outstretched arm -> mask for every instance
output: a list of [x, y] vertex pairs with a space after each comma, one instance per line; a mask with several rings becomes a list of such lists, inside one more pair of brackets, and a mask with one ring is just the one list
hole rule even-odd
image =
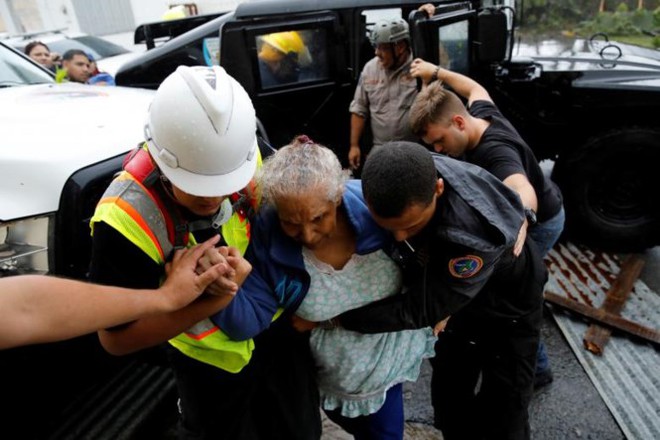
[[3, 318], [0, 322], [0, 349], [29, 344], [49, 342], [71, 338], [153, 314], [166, 313], [184, 307], [200, 295], [221, 273], [221, 267], [214, 266], [198, 276], [195, 272], [197, 261], [206, 249], [212, 247], [218, 240], [214, 238], [190, 250], [180, 251], [175, 255], [167, 282], [157, 290], [144, 289], [140, 290], [98, 285], [78, 281], [45, 276], [31, 275], [4, 278], [0, 279], [0, 307], [3, 311]]
[[413, 77], [421, 78], [425, 85], [437, 79], [450, 87], [459, 95], [467, 100], [468, 106], [473, 102], [479, 100], [484, 100], [492, 102], [492, 100], [485, 88], [472, 79], [459, 73], [448, 70], [418, 58], [412, 61], [410, 72]]
[[[138, 247], [112, 227], [103, 222], [95, 223], [89, 279], [96, 283], [134, 288], [156, 289], [166, 277], [165, 268], [153, 260]], [[146, 317], [120, 326], [98, 331], [99, 339], [105, 350], [112, 354], [119, 355], [126, 354], [162, 343], [226, 306], [228, 300], [225, 296], [203, 295], [182, 309], [169, 313]], [[217, 279], [224, 280], [234, 271], [228, 266], [224, 266], [225, 273]]]

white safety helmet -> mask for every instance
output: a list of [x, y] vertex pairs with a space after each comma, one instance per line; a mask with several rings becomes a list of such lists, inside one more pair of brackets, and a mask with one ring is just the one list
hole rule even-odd
[[253, 177], [257, 164], [256, 115], [251, 100], [242, 86], [221, 67], [179, 66], [176, 71], [169, 75], [159, 87], [149, 109], [145, 131], [145, 137], [151, 154], [161, 171], [176, 187], [192, 195], [206, 197], [229, 195], [245, 187]]
[[370, 43], [375, 46], [379, 44], [388, 43], [395, 43], [402, 40], [410, 39], [409, 27], [407, 22], [399, 17], [394, 19], [383, 19], [375, 23], [370, 33]]

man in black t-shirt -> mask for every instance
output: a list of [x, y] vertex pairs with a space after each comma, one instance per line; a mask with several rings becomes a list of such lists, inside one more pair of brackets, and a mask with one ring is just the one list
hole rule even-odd
[[[527, 220], [522, 227], [513, 253], [518, 255], [528, 233], [544, 257], [560, 237], [564, 224], [564, 212], [561, 193], [557, 185], [544, 175], [532, 151], [509, 121], [501, 114], [484, 87], [467, 77], [416, 58], [411, 65], [411, 74], [422, 79], [426, 86], [417, 96], [410, 113], [412, 131], [438, 152], [466, 160], [487, 170], [520, 195], [524, 206]], [[535, 385], [542, 386], [552, 381], [552, 376], [543, 344], [539, 345]], [[443, 83], [455, 91], [444, 89]], [[460, 96], [468, 102], [466, 107]]]

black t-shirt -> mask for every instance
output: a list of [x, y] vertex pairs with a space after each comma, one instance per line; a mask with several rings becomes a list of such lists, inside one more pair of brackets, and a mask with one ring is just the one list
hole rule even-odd
[[513, 174], [522, 174], [526, 175], [534, 189], [538, 200], [537, 216], [539, 223], [554, 216], [560, 211], [562, 204], [561, 192], [555, 183], [544, 175], [534, 154], [530, 148], [507, 119], [503, 117], [498, 108], [492, 102], [480, 100], [472, 103], [469, 109], [472, 116], [489, 121], [490, 125], [484, 133], [478, 145], [473, 149], [466, 152], [465, 160], [485, 169], [502, 181]]

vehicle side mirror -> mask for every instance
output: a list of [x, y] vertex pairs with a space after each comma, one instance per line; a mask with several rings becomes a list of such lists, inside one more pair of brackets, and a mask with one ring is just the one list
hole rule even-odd
[[502, 9], [488, 9], [480, 12], [477, 16], [477, 27], [474, 50], [478, 64], [500, 62], [506, 59], [508, 36], [507, 17]]

